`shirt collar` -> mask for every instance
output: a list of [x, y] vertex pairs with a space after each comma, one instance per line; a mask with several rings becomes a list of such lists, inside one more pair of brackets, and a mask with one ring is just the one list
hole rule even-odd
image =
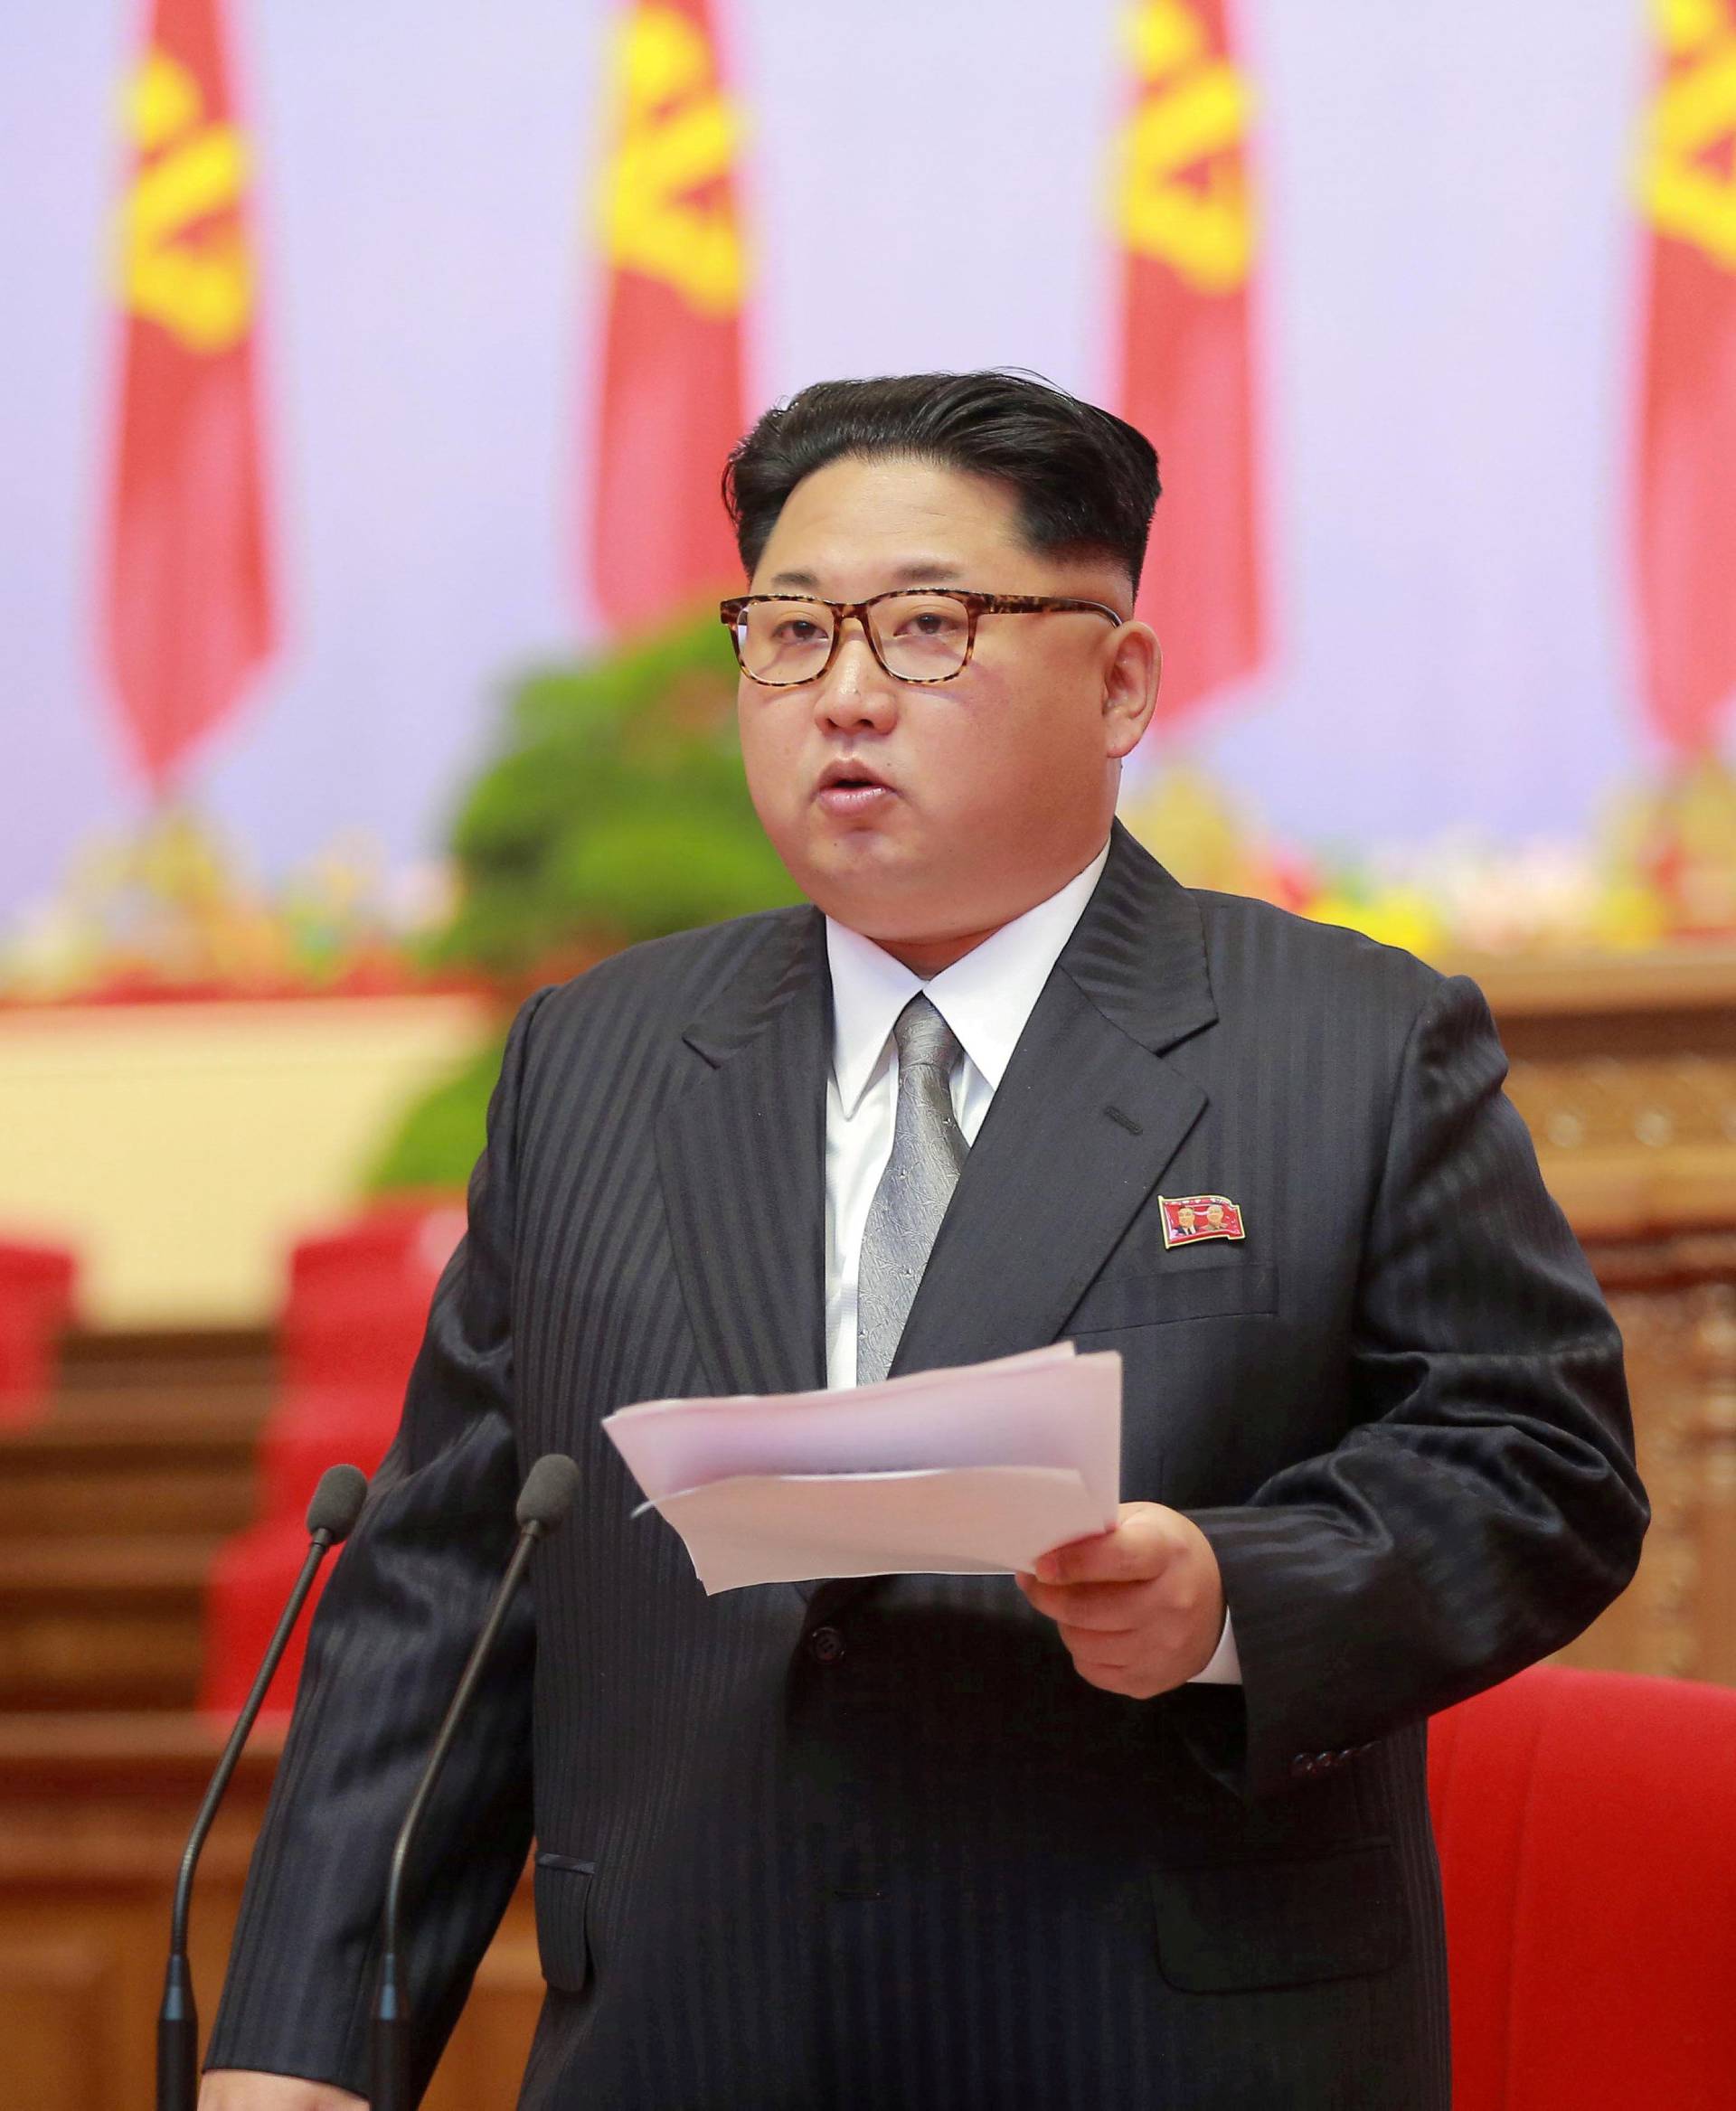
[[828, 917], [826, 925], [834, 1015], [833, 1070], [845, 1117], [852, 1116], [878, 1067], [899, 1013], [919, 991], [929, 995], [991, 1089], [996, 1088], [1051, 971], [1079, 920], [1108, 860], [1108, 843], [1089, 866], [1053, 895], [1010, 922], [948, 968], [925, 982], [877, 944]]

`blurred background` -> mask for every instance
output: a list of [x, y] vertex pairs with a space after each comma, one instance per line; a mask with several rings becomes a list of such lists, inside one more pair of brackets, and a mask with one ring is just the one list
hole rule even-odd
[[[1073, 0], [797, 9], [787, 0], [599, 0], [269, 9], [255, 0], [24, 0], [0, 17], [0, 621], [6, 640], [0, 787], [0, 1992], [35, 2106], [110, 2105], [143, 2089], [167, 1879], [211, 1758], [301, 1556], [300, 1512], [323, 1465], [384, 1449], [434, 1277], [452, 1248], [505, 1020], [524, 992], [636, 939], [790, 898], [749, 810], [732, 742], [733, 665], [713, 605], [740, 580], [716, 490], [723, 453], [760, 410], [813, 379], [938, 368], [1025, 367], [1134, 419], [1159, 448], [1165, 484], [1142, 605], [1166, 643], [1164, 706], [1127, 779], [1123, 817], [1180, 876], [1359, 927], [1483, 982], [1514, 1061], [1512, 1092], [1624, 1324], [1656, 1524], [1640, 1577], [1574, 1660], [1736, 1682], [1736, 0]], [[540, 1984], [526, 1919], [514, 1908], [430, 2102], [502, 2103]], [[211, 1849], [194, 1961], [208, 2004], [274, 1745], [267, 1736]]]

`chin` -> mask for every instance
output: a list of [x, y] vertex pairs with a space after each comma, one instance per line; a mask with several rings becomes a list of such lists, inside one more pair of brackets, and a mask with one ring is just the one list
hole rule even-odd
[[953, 933], [961, 921], [958, 899], [937, 889], [932, 874], [906, 876], [901, 885], [895, 875], [858, 871], [815, 874], [813, 887], [803, 889], [826, 914], [882, 946], [932, 944]]
[[898, 887], [901, 872], [908, 875], [913, 863], [909, 846], [892, 842], [883, 829], [867, 824], [853, 826], [828, 825], [804, 834], [797, 843], [776, 845], [806, 892], [829, 885], [859, 886], [868, 889]]

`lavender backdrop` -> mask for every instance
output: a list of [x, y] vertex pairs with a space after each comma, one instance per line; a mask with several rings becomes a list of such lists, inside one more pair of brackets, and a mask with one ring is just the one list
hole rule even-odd
[[[1262, 93], [1265, 361], [1278, 657], [1199, 737], [1197, 754], [1294, 841], [1392, 842], [1468, 825], [1517, 838], [1585, 830], [1609, 792], [1656, 762], [1635, 708], [1623, 522], [1637, 260], [1628, 176], [1646, 70], [1643, 0], [1241, 0], [1249, 61]], [[343, 828], [368, 830], [400, 861], [438, 846], [453, 789], [481, 748], [503, 675], [596, 635], [576, 550], [600, 270], [590, 216], [609, 7], [599, 0], [370, 0], [344, 7], [235, 6], [239, 68], [258, 146], [269, 435], [276, 466], [286, 648], [239, 721], [207, 750], [190, 789], [269, 873], [302, 861]], [[1106, 142], [1121, 102], [1112, 0], [881, 1], [873, 8], [720, 0], [734, 78], [751, 118], [747, 196], [760, 262], [750, 353], [760, 402], [824, 374], [1007, 363], [1032, 366], [1090, 395], [1107, 387], [1114, 266], [1102, 205]], [[112, 110], [139, 33], [132, 0], [15, 0], [0, 14], [0, 921], [53, 889], [79, 841], [139, 811], [100, 688], [92, 623], [116, 344], [102, 276], [118, 161]], [[938, 221], [972, 232], [963, 276], [922, 231]]]

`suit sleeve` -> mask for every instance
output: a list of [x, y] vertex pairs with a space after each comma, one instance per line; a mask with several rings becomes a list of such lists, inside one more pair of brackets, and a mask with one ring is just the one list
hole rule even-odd
[[[525, 1051], [539, 997], [514, 1022], [489, 1112], [487, 1145], [470, 1183], [467, 1235], [439, 1282], [397, 1434], [318, 1606], [291, 1727], [253, 1860], [206, 2065], [293, 2074], [367, 2094], [367, 2027], [377, 1959], [376, 1933], [392, 1842], [515, 1540], [514, 1504], [520, 1475], [513, 1433], [511, 1309], [514, 1221], [514, 1133]], [[530, 1729], [533, 1629], [529, 1592], [521, 1592], [420, 1833], [405, 1888], [405, 1928], [420, 2086], [431, 2071], [524, 1864], [531, 1835]]]
[[[1649, 1512], [1636, 1470], [1619, 1335], [1583, 1255], [1543, 1183], [1526, 1127], [1501, 1089], [1507, 1068], [1487, 1006], [1473, 984], [1461, 976], [1435, 983], [1413, 1023], [1401, 1060], [1382, 1170], [1369, 1217], [1351, 1343], [1352, 1428], [1334, 1450], [1280, 1470], [1245, 1505], [1191, 1512], [1218, 1556], [1244, 1681], [1233, 1785], [1256, 1796], [1285, 1786], [1315, 1754], [1340, 1754], [1424, 1718], [1515, 1673], [1567, 1643], [1618, 1594], [1634, 1572]], [[1223, 1710], [1231, 1696], [1212, 1693], [1198, 1706]]]

